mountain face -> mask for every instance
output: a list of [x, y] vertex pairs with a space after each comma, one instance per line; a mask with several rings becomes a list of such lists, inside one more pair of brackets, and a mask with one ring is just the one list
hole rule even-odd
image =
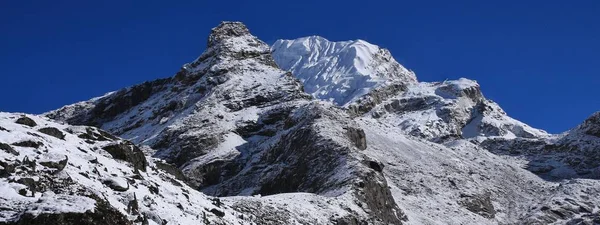
[[[343, 208], [345, 212], [336, 212], [326, 219], [342, 224], [377, 223], [386, 224], [399, 224], [406, 218], [394, 202], [377, 161], [360, 152], [366, 148], [364, 133], [346, 113], [332, 104], [315, 100], [303, 91], [302, 86], [290, 73], [279, 69], [271, 56], [270, 47], [250, 34], [243, 24], [236, 22], [224, 22], [211, 31], [206, 51], [194, 61], [185, 65], [174, 77], [145, 83], [111, 93], [99, 98], [65, 107], [46, 114], [48, 117], [74, 124], [97, 126], [137, 144], [148, 145], [155, 151], [153, 155], [175, 165], [181, 170], [189, 185], [211, 195], [218, 196], [243, 196], [306, 192], [321, 196], [329, 202], [324, 205]], [[289, 223], [285, 217], [273, 219], [272, 224]]]
[[[576, 200], [572, 194], [577, 192], [598, 193], [597, 182], [600, 171], [598, 161], [599, 113], [594, 114], [581, 125], [564, 134], [552, 135], [529, 126], [508, 116], [499, 105], [485, 98], [478, 83], [464, 78], [442, 82], [416, 82], [416, 78], [398, 82], [398, 73], [388, 73], [387, 77], [381, 76], [380, 84], [362, 93], [363, 86], [345, 83], [345, 93], [358, 93], [346, 102], [336, 102], [361, 124], [365, 131], [369, 148], [365, 153], [390, 165], [384, 174], [391, 184], [395, 200], [417, 224], [486, 224], [490, 223], [561, 224], [566, 222], [575, 224], [598, 223], [598, 213], [591, 209], [582, 213], [575, 212], [577, 207], [587, 205], [592, 208], [597, 207], [597, 202], [588, 202], [586, 197]], [[296, 74], [305, 85], [311, 86], [315, 83], [310, 78], [336, 77], [348, 64], [335, 64], [339, 58], [355, 62], [368, 61], [372, 59], [368, 54], [352, 55], [353, 59], [346, 59], [346, 54], [323, 54], [333, 52], [330, 44], [314, 36], [291, 41], [285, 40], [277, 41], [272, 50], [278, 65]], [[478, 221], [451, 205], [456, 204], [466, 206], [466, 210], [488, 219]], [[321, 60], [335, 69], [315, 69]], [[362, 74], [380, 74], [376, 68], [362, 70]], [[329, 96], [313, 94], [317, 98], [327, 101], [331, 100]], [[441, 211], [442, 215], [429, 213], [425, 215], [418, 213], [424, 210], [428, 212]], [[485, 182], [472, 179], [474, 174], [484, 177]], [[338, 84], [334, 82], [316, 85], [322, 87]], [[423, 141], [430, 144], [424, 147], [417, 144]], [[307, 79], [304, 74], [315, 75]], [[465, 201], [464, 197], [476, 199]], [[564, 199], [570, 202], [564, 206]]]
[[600, 153], [600, 114], [594, 114], [579, 126], [559, 135], [549, 134], [509, 117], [498, 104], [484, 97], [480, 85], [467, 79], [439, 82], [418, 82], [414, 73], [396, 62], [388, 51], [363, 41], [332, 42], [318, 36], [278, 41], [270, 47], [250, 33], [246, 26], [238, 22], [224, 22], [211, 30], [205, 52], [171, 77], [147, 82], [112, 92], [100, 97], [66, 106], [41, 116], [0, 113], [0, 187], [6, 195], [0, 198], [0, 224], [46, 224], [48, 220], [60, 224], [448, 224], [600, 224]]
[[[360, 217], [368, 217], [362, 209], [350, 200], [363, 198], [367, 204], [382, 204], [377, 199], [389, 199], [384, 189], [377, 193], [363, 192], [364, 197], [347, 194], [340, 197], [329, 197], [307, 193], [291, 193], [259, 197], [243, 196], [224, 198], [208, 196], [190, 187], [184, 174], [176, 168], [159, 159], [145, 156], [151, 149], [138, 147], [132, 143], [93, 127], [65, 125], [40, 116], [6, 113], [0, 113], [0, 189], [2, 193], [0, 204], [0, 224], [194, 224], [323, 224], [332, 223], [351, 224]], [[377, 185], [378, 175], [370, 171], [361, 171], [370, 176], [358, 182], [364, 182], [363, 190]], [[382, 206], [394, 207], [388, 203]]]
[[415, 74], [396, 62], [389, 51], [362, 40], [338, 42], [332, 42], [318, 36], [313, 36], [292, 40], [277, 40], [272, 47], [272, 53], [277, 64], [283, 68], [292, 72], [303, 84], [306, 92], [317, 98], [333, 102], [339, 105], [344, 105], [369, 92], [373, 89], [392, 82], [413, 83], [417, 81]]
[[[579, 217], [574, 212], [563, 212], [582, 203], [596, 205], [583, 199], [579, 202], [571, 196], [566, 198], [573, 200], [571, 206], [552, 209], [564, 203], [558, 200], [550, 206], [528, 209], [537, 204], [548, 204], [538, 199], [547, 199], [549, 195], [543, 192], [553, 188], [552, 184], [560, 183], [561, 190], [550, 192], [561, 197], [571, 190], [597, 193], [598, 188], [593, 188], [600, 173], [598, 161], [598, 113], [594, 114], [581, 125], [563, 135], [552, 135], [529, 126], [508, 116], [499, 105], [485, 98], [479, 85], [474, 81], [462, 78], [454, 81], [416, 83], [416, 79], [398, 79], [400, 73], [388, 72], [386, 76], [380, 76], [379, 85], [374, 85], [364, 93], [361, 85], [345, 83], [344, 93], [356, 93], [348, 102], [333, 101], [345, 109], [354, 119], [362, 122], [368, 140], [378, 140], [367, 149], [367, 154], [391, 165], [385, 174], [388, 180], [392, 180], [392, 191], [395, 185], [399, 190], [393, 191], [396, 201], [407, 213], [410, 222], [411, 212], [428, 211], [444, 208], [443, 212], [456, 211], [456, 207], [447, 207], [455, 202], [464, 203], [463, 196], [475, 196], [480, 206], [467, 208], [489, 219], [474, 224], [486, 224], [492, 221], [513, 223], [517, 221], [528, 223], [562, 223], [572, 217]], [[352, 63], [340, 64], [338, 58], [346, 61], [359, 62], [373, 60], [369, 54], [357, 54], [347, 58], [347, 54], [334, 51], [332, 46], [357, 42], [346, 42], [332, 43], [317, 37], [306, 37], [291, 41], [285, 40], [277, 41], [272, 50], [278, 65], [293, 72], [306, 86], [315, 86], [314, 78], [339, 76]], [[414, 178], [428, 179], [427, 171], [431, 174], [443, 173], [450, 181], [451, 190], [445, 190], [444, 184], [434, 185], [440, 180], [431, 180], [426, 187], [435, 194], [414, 197]], [[452, 224], [473, 223], [474, 219], [465, 215], [458, 217], [459, 212], [447, 216], [431, 215], [411, 215], [420, 224], [430, 224], [448, 220]], [[431, 155], [434, 150], [427, 146], [414, 147], [412, 139], [402, 141], [402, 135], [440, 144], [439, 151]], [[479, 173], [490, 181], [482, 182], [466, 179], [459, 171], [466, 171], [470, 174]], [[452, 199], [447, 205], [423, 206], [422, 201], [430, 197], [430, 202], [445, 202], [439, 199]], [[597, 213], [585, 214], [571, 222], [591, 221], [597, 218]], [[377, 75], [381, 73], [377, 69], [367, 68], [361, 74]], [[337, 85], [337, 81], [318, 83], [318, 87]], [[329, 102], [331, 97], [312, 93], [316, 97]], [[483, 160], [471, 168], [467, 161]], [[415, 152], [396, 148], [403, 146], [419, 150]], [[493, 211], [500, 205], [510, 205], [511, 207]], [[494, 162], [495, 166], [485, 169], [487, 162]], [[505, 162], [501, 168], [515, 168], [507, 171], [497, 167]], [[378, 144], [386, 151], [378, 151]], [[458, 178], [463, 186], [455, 184]], [[564, 188], [566, 180], [571, 187]], [[455, 159], [445, 163], [446, 158]], [[461, 162], [459, 167], [451, 165]], [[411, 197], [417, 201], [411, 204]], [[362, 46], [370, 45], [361, 41]], [[482, 155], [480, 149], [488, 153]]]

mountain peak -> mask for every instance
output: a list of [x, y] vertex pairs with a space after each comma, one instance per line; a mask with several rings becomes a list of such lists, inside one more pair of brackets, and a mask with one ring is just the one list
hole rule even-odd
[[206, 51], [201, 54], [197, 59], [190, 63], [184, 64], [182, 68], [181, 74], [192, 74], [210, 68], [218, 63], [227, 66], [232, 64], [227, 62], [246, 60], [254, 60], [260, 63], [271, 67], [278, 68], [273, 59], [270, 52], [270, 46], [250, 33], [249, 29], [242, 22], [234, 22], [224, 21], [212, 29], [208, 38]]
[[247, 35], [251, 35], [249, 29], [242, 22], [222, 21], [218, 26], [213, 28], [209, 37], [208, 42], [208, 47], [216, 45], [226, 39], [245, 36]]
[[339, 105], [345, 105], [354, 101], [373, 89], [390, 82], [413, 83], [417, 82], [415, 74], [401, 65], [393, 58], [388, 50], [361, 40], [333, 42], [319, 36], [310, 36], [291, 40], [278, 40], [272, 47], [272, 54], [277, 64], [282, 68], [290, 71], [304, 83], [305, 91], [317, 98], [333, 102]]
[[575, 129], [578, 130], [588, 135], [599, 137], [600, 137], [600, 111], [594, 113], [589, 117], [580, 125]]

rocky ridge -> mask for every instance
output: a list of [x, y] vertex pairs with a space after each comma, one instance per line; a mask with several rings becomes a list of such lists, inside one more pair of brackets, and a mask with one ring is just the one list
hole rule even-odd
[[[299, 192], [312, 193], [338, 203], [333, 205], [345, 205], [345, 213], [335, 213], [331, 220], [349, 224], [367, 223], [380, 224], [400, 224], [405, 218], [392, 199], [383, 174], [375, 169], [379, 163], [360, 152], [367, 147], [363, 131], [342, 111], [332, 104], [311, 100], [310, 96], [303, 92], [302, 85], [288, 72], [281, 70], [272, 59], [269, 46], [250, 34], [243, 24], [236, 22], [224, 22], [212, 30], [206, 51], [197, 59], [185, 65], [174, 77], [150, 82], [124, 89], [87, 102], [74, 104], [46, 114], [46, 116], [73, 124], [95, 125], [138, 144], [148, 145], [155, 150], [154, 156], [174, 164], [181, 169], [189, 184], [212, 196], [237, 196], [268, 195]], [[286, 217], [273, 221], [280, 223]]]

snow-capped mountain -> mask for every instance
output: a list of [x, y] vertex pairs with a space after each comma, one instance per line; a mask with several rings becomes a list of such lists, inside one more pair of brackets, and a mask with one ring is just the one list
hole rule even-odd
[[333, 102], [339, 105], [344, 105], [355, 100], [359, 97], [368, 93], [373, 89], [392, 82], [415, 83], [417, 80], [414, 73], [406, 69], [393, 58], [388, 50], [361, 40], [351, 41], [333, 42], [317, 35], [293, 40], [277, 40], [271, 48], [273, 56], [278, 65], [289, 71], [303, 83], [305, 91], [317, 98]]
[[171, 77], [143, 83], [83, 102], [72, 104], [40, 116], [0, 113], [0, 187], [7, 195], [0, 198], [0, 224], [41, 224], [51, 219], [61, 224], [439, 224], [600, 224], [600, 153], [600, 114], [594, 114], [581, 125], [563, 134], [555, 135], [531, 127], [508, 116], [499, 105], [485, 98], [478, 83], [467, 79], [439, 82], [418, 82], [414, 73], [397, 63], [388, 51], [363, 41], [332, 42], [318, 36], [278, 41], [271, 47], [261, 41], [240, 22], [224, 22], [210, 31], [206, 51]]
[[513, 137], [525, 136], [530, 137], [548, 135], [543, 131], [532, 128], [507, 116], [505, 112], [496, 104], [484, 98], [479, 86], [475, 81], [464, 79], [436, 83], [418, 82], [415, 74], [395, 61], [389, 51], [362, 40], [352, 41], [332, 42], [317, 35], [293, 40], [278, 40], [272, 47], [273, 58], [281, 68], [291, 71], [303, 84], [306, 91], [315, 97], [327, 101], [332, 101], [338, 105], [348, 107], [355, 115], [369, 113], [378, 118], [383, 117], [386, 123], [402, 122], [399, 126], [409, 134], [432, 140], [444, 140], [450, 137], [500, 136]]
[[[241, 196], [304, 192], [316, 194], [331, 202], [332, 207], [343, 207], [347, 211], [335, 213], [327, 219], [341, 223], [374, 223], [399, 224], [405, 217], [392, 199], [384, 177], [377, 169], [379, 163], [359, 152], [366, 147], [364, 133], [346, 113], [329, 103], [312, 100], [310, 96], [302, 91], [302, 85], [290, 73], [278, 68], [271, 56], [269, 46], [252, 35], [243, 24], [236, 22], [225, 22], [212, 30], [206, 51], [194, 61], [185, 65], [174, 77], [145, 83], [111, 93], [99, 98], [65, 107], [47, 114], [51, 118], [75, 124], [95, 125], [138, 144], [148, 145], [156, 151], [155, 156], [179, 167], [190, 184], [208, 194], [219, 196]], [[275, 224], [287, 223], [286, 216], [272, 222]], [[314, 217], [307, 217], [312, 220], [319, 221]]]
[[[574, 200], [568, 191], [598, 193], [597, 180], [587, 180], [579, 178], [598, 179], [600, 172], [598, 161], [598, 114], [595, 114], [578, 127], [562, 135], [552, 135], [523, 123], [508, 116], [499, 105], [485, 98], [477, 81], [465, 79], [437, 82], [416, 82], [416, 78], [403, 82], [396, 82], [398, 76], [379, 76], [379, 83], [365, 91], [361, 84], [347, 83], [343, 84], [345, 93], [358, 93], [346, 102], [338, 103], [363, 126], [369, 144], [366, 153], [391, 165], [385, 174], [392, 188], [396, 201], [406, 213], [420, 224], [462, 224], [519, 223], [533, 224], [564, 223], [566, 219], [574, 223], [598, 220], [598, 212], [587, 208], [580, 218], [572, 212], [564, 212], [578, 207], [583, 202], [597, 208], [597, 203], [589, 203], [585, 199]], [[314, 86], [314, 79], [335, 77], [348, 68], [347, 64], [337, 64], [339, 57], [355, 63], [372, 59], [369, 54], [356, 54], [347, 58], [348, 54], [331, 51], [330, 42], [317, 37], [307, 37], [291, 41], [281, 40], [272, 47], [276, 62], [284, 69], [289, 70], [307, 86]], [[465, 203], [461, 196], [475, 196], [480, 206], [468, 208], [488, 219], [479, 221], [460, 212], [465, 209], [452, 205]], [[316, 82], [319, 87], [337, 86], [338, 81], [332, 79]], [[550, 204], [539, 200], [551, 197], [555, 202], [541, 208], [531, 207], [538, 204]], [[464, 177], [461, 173], [486, 177], [482, 182]], [[564, 196], [572, 201], [563, 208], [557, 196]], [[436, 143], [421, 146], [410, 136]], [[430, 191], [415, 195], [413, 188], [426, 184], [423, 188]], [[361, 74], [379, 74], [378, 69], [364, 68]], [[329, 102], [331, 97], [312, 93], [316, 97]], [[421, 211], [441, 211], [441, 214], [422, 214]], [[450, 184], [444, 184], [442, 177], [448, 177]], [[441, 173], [445, 175], [436, 179], [429, 178]], [[321, 69], [320, 65], [328, 65], [327, 69]], [[554, 188], [559, 182], [560, 192]], [[361, 40], [362, 45], [373, 46]], [[497, 211], [493, 210], [505, 206], [510, 206]], [[453, 179], [460, 179], [461, 186]], [[470, 162], [478, 162], [470, 167]], [[490, 162], [492, 167], [486, 168]]]

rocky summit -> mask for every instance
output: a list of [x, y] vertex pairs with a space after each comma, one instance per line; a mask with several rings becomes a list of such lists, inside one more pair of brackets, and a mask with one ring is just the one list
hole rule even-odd
[[318, 36], [276, 41], [272, 47], [258, 38], [241, 22], [223, 22], [210, 31], [205, 51], [196, 59], [183, 65], [173, 76], [132, 86], [40, 115], [0, 113], [0, 208], [0, 224], [322, 224], [345, 225], [381, 224], [600, 224], [600, 114], [596, 113], [576, 127], [561, 134], [550, 134], [512, 118], [496, 103], [486, 98], [477, 81], [465, 79], [437, 82], [419, 82], [415, 73], [396, 62], [389, 51], [362, 40], [334, 42]]

